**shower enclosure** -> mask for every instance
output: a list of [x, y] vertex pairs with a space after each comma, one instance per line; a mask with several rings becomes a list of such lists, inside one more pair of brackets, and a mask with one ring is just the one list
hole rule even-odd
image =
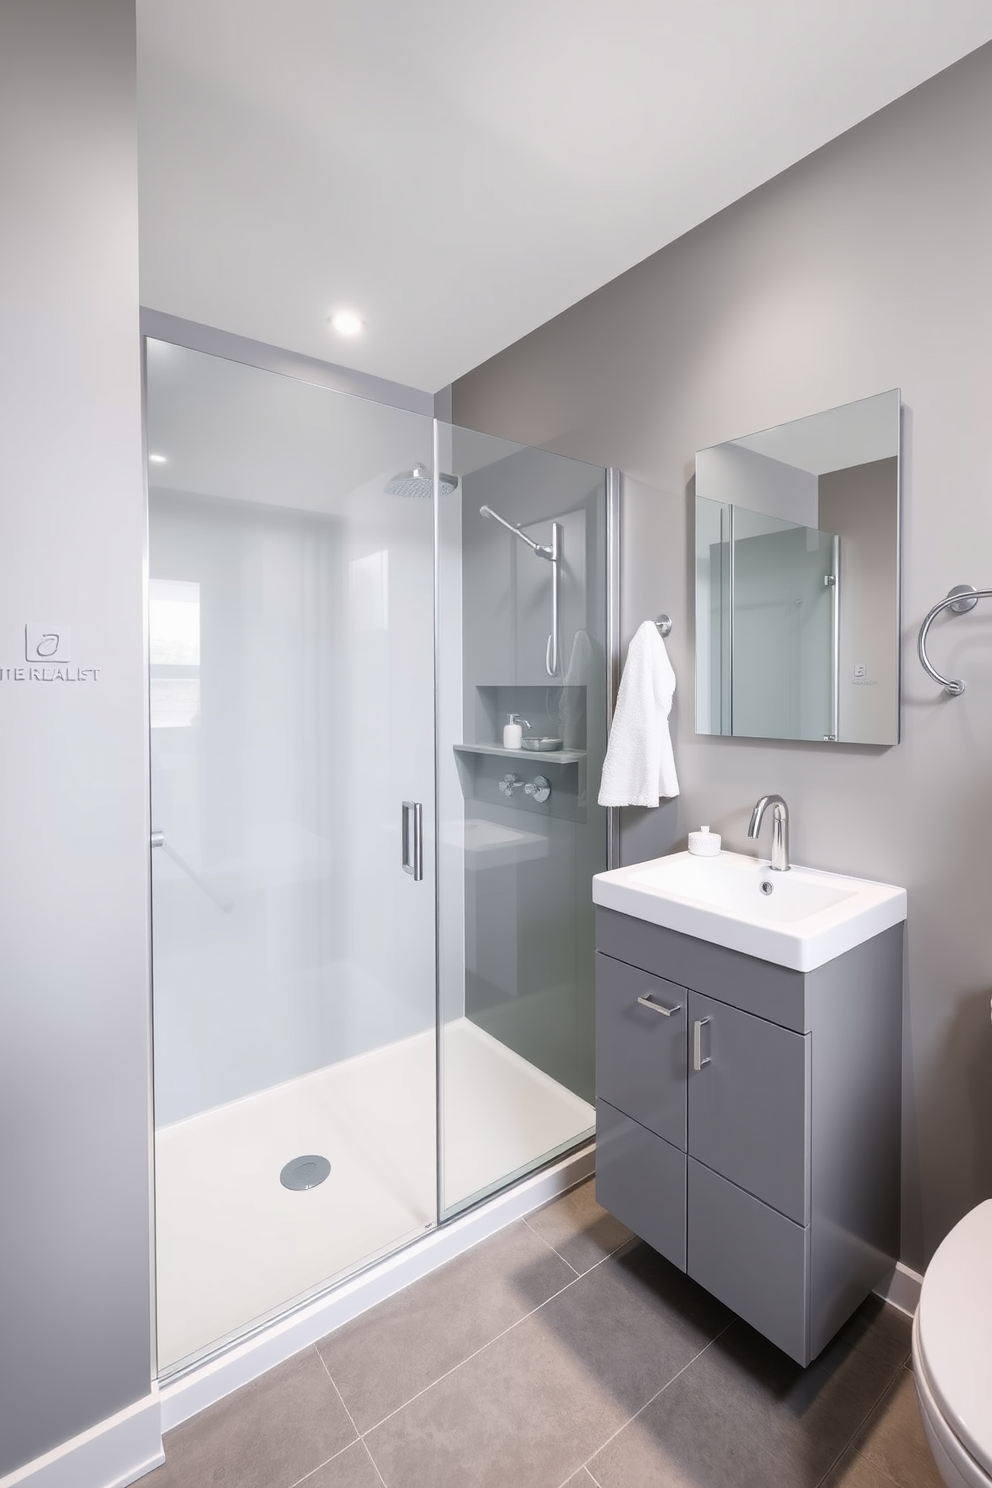
[[[157, 1279], [159, 1374], [173, 1375], [367, 1266], [586, 1139], [593, 1128], [591, 875], [607, 865], [607, 815], [595, 802], [607, 717], [606, 471], [464, 430], [411, 408], [320, 386], [283, 359], [284, 371], [150, 337], [146, 342], [149, 479], [149, 644], [152, 777]], [[501, 728], [510, 711], [528, 719], [526, 749], [505, 751]]]

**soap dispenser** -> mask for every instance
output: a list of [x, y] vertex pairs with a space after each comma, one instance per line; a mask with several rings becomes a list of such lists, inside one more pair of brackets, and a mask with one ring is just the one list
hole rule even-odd
[[511, 712], [508, 716], [508, 721], [503, 730], [503, 746], [508, 749], [521, 749], [523, 727], [531, 728], [530, 722]]

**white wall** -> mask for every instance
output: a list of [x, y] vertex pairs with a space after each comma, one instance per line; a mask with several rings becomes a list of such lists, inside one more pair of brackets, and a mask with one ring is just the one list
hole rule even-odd
[[71, 668], [87, 669], [86, 681], [2, 681], [0, 691], [0, 1476], [146, 1395], [150, 1386], [148, 844], [142, 577], [144, 531], [138, 326], [134, 18], [131, 0], [6, 0], [0, 11], [0, 191], [4, 205], [0, 263], [0, 667], [25, 666], [25, 622], [71, 628]]
[[[622, 628], [628, 638], [643, 619], [665, 608], [675, 621], [669, 648], [679, 680], [673, 723], [683, 796], [653, 812], [624, 813], [623, 857], [635, 861], [679, 846], [701, 819], [723, 833], [726, 847], [754, 851], [744, 835], [750, 809], [761, 792], [780, 791], [790, 803], [795, 860], [906, 884], [909, 894], [904, 1100], [904, 1261], [920, 1268], [956, 1218], [992, 1191], [992, 923], [987, 852], [992, 823], [992, 605], [933, 628], [931, 649], [937, 665], [967, 677], [968, 691], [956, 701], [943, 697], [915, 660], [915, 635], [926, 610], [955, 583], [992, 584], [988, 362], [992, 333], [992, 198], [988, 190], [988, 153], [992, 127], [992, 49], [984, 47], [593, 295], [455, 385], [453, 408], [459, 423], [625, 470]], [[903, 393], [903, 743], [894, 748], [755, 742], [693, 735], [690, 489], [697, 449], [897, 386]]]

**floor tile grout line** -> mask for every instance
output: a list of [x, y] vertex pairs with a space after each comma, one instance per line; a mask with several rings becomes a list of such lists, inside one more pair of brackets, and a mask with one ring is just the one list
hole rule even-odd
[[365, 1451], [382, 1488], [386, 1488], [385, 1481], [373, 1456], [370, 1448], [364, 1437], [359, 1438], [362, 1446]]
[[611, 1433], [581, 1465], [587, 1471], [599, 1488], [598, 1481], [588, 1465], [594, 1457], [631, 1424], [652, 1404], [715, 1343], [731, 1328], [737, 1319], [733, 1318], [700, 1349], [641, 1407]]
[[[341, 1404], [356, 1435], [356, 1439], [361, 1445], [369, 1459], [382, 1488], [387, 1487], [364, 1436], [359, 1430], [355, 1421], [319, 1349], [314, 1343], [314, 1349], [329, 1380]], [[356, 1445], [353, 1441], [349, 1446]]]
[[850, 1448], [860, 1459], [869, 1464], [874, 1472], [884, 1479], [887, 1484], [891, 1484], [893, 1488], [902, 1488], [898, 1480], [892, 1477], [890, 1473], [878, 1463], [872, 1459], [855, 1447]]
[[509, 1333], [540, 1311], [554, 1300], [593, 1272], [616, 1254], [615, 1250], [597, 1262], [585, 1273], [577, 1274], [562, 1287], [464, 1358], [366, 1429], [363, 1438], [377, 1429], [476, 1357], [480, 1355]]
[[318, 1472], [356, 1445], [357, 1441], [353, 1440], [326, 1459], [318, 1464], [302, 1477], [294, 1481], [288, 1488], [301, 1488]]
[[[324, 1372], [330, 1380], [330, 1384], [341, 1402], [341, 1407], [351, 1422], [351, 1429], [355, 1434], [355, 1439], [362, 1444], [364, 1453], [372, 1465], [372, 1471], [382, 1484], [382, 1488], [385, 1488], [385, 1478], [379, 1470], [379, 1466], [372, 1454], [372, 1450], [358, 1427], [357, 1422], [345, 1403], [345, 1399], [338, 1387], [338, 1383], [327, 1365], [327, 1361], [315, 1343], [314, 1351], [324, 1368]], [[354, 1446], [355, 1442], [351, 1442], [343, 1449], [346, 1453], [349, 1446]], [[338, 1457], [341, 1457], [341, 1452], [337, 1452]], [[333, 1457], [326, 1460], [333, 1461]]]
[[361, 1440], [356, 1424], [347, 1408], [319, 1350], [315, 1344], [312, 1346], [328, 1379], [336, 1393], [356, 1435], [354, 1439], [318, 1464], [302, 1477], [294, 1481], [289, 1488], [299, 1488], [331, 1462], [355, 1445], [357, 1440]]
[[[875, 1412], [892, 1389], [900, 1371], [905, 1365], [900, 1363], [888, 1378], [878, 1396], [854, 1429], [850, 1436], [815, 1487], [822, 1488], [845, 1454], [850, 1450], [854, 1450], [860, 1456], [865, 1457], [854, 1444], [856, 1439], [870, 1418]], [[882, 1476], [889, 1477], [882, 1469]], [[833, 1379], [832, 1373], [826, 1378]]]
[[357, 1439], [361, 1439], [361, 1434], [353, 1417], [345, 1402], [324, 1358], [316, 1344], [314, 1344], [313, 1348], [330, 1383], [342, 1406], [355, 1433]]
[[570, 1476], [560, 1487], [565, 1488], [578, 1471], [584, 1470], [596, 1485], [596, 1488], [601, 1488], [589, 1465], [595, 1456], [600, 1452], [655, 1401], [673, 1383], [721, 1337], [733, 1324], [738, 1319], [732, 1319], [700, 1349], [636, 1412], [620, 1424]]
[[544, 1236], [531, 1225], [529, 1223], [528, 1216], [522, 1216], [523, 1222], [527, 1227], [531, 1233], [535, 1235], [541, 1242], [545, 1244], [550, 1251], [567, 1265], [572, 1272], [577, 1276], [581, 1275], [577, 1268], [570, 1263], [558, 1249]]

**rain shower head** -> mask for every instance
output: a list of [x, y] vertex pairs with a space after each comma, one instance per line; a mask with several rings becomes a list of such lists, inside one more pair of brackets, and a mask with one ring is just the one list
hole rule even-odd
[[[417, 463], [411, 471], [401, 472], [388, 482], [384, 489], [385, 494], [416, 498], [430, 498], [433, 493], [433, 477], [429, 468]], [[457, 487], [457, 478], [442, 472], [439, 476], [439, 494], [444, 495], [450, 494]]]

